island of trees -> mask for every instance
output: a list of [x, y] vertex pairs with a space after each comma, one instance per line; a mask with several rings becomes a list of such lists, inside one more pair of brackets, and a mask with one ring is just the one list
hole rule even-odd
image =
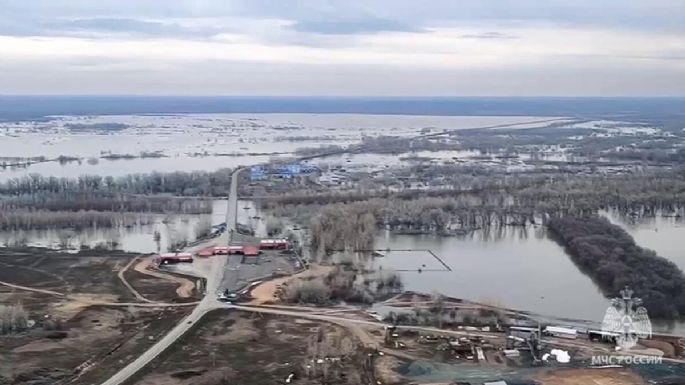
[[593, 279], [607, 297], [617, 297], [621, 289], [628, 285], [642, 300], [652, 318], [674, 319], [685, 317], [685, 275], [676, 265], [652, 251], [638, 246], [630, 235], [620, 227], [611, 223], [605, 218], [597, 216], [580, 217], [572, 216], [551, 218], [547, 224], [555, 238], [566, 247], [574, 262], [588, 275]]

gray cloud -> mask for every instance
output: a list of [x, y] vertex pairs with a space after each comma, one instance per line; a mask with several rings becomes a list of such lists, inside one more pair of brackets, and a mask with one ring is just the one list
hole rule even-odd
[[[490, 23], [523, 24], [534, 22], [607, 28], [624, 28], [636, 30], [662, 30], [685, 32], [685, 2], [669, 0], [580, 0], [549, 0], [542, 2], [538, 0], [434, 0], [420, 4], [413, 0], [376, 0], [372, 1], [324, 0], [277, 1], [261, 0], [210, 0], [186, 2], [173, 2], [165, 0], [147, 0], [143, 2], [131, 0], [38, 0], [24, 1], [0, 0], [3, 16], [0, 22], [0, 34], [26, 34], [32, 31], [44, 30], [45, 24], [56, 23], [61, 20], [129, 20], [131, 29], [164, 31], [164, 27], [146, 25], [146, 21], [168, 18], [235, 18], [256, 19], [272, 18], [292, 21], [294, 31], [325, 34], [354, 34], [384, 31], [417, 31], [437, 25]], [[187, 33], [190, 38], [196, 36], [198, 31], [182, 30], [173, 32]], [[93, 28], [102, 28], [97, 25], [89, 25]]]
[[118, 33], [136, 35], [147, 35], [160, 36], [169, 35], [171, 36], [188, 34], [192, 32], [177, 24], [145, 21], [141, 20], [120, 18], [94, 18], [90, 19], [79, 19], [52, 24], [55, 29], [74, 32], [95, 32]]
[[352, 34], [362, 34], [384, 32], [418, 32], [422, 29], [413, 26], [390, 20], [369, 18], [350, 21], [298, 21], [290, 27], [297, 31], [312, 33], [337, 35]]
[[18, 23], [5, 19], [0, 21], [0, 35], [11, 36], [66, 36], [99, 37], [116, 35], [136, 37], [201, 38], [209, 37], [222, 30], [213, 27], [191, 28], [172, 22], [151, 21], [125, 18], [87, 18], [83, 19], [64, 20], [60, 19], [54, 20], [35, 20], [31, 23]]
[[[87, 37], [94, 52], [83, 52], [77, 39], [54, 39], [72, 51], [51, 45], [43, 57], [41, 50], [0, 57], [0, 91], [7, 93], [117, 93], [182, 94], [473, 95], [681, 95], [685, 74], [683, 44], [677, 38], [685, 35], [685, 1], [671, 0], [434, 0], [422, 3], [413, 0], [302, 0], [284, 1], [262, 0], [208, 0], [186, 1], [150, 0], [0, 0], [0, 36]], [[169, 38], [178, 43], [172, 55], [141, 60], [147, 41], [140, 45], [128, 44], [151, 38]], [[553, 39], [531, 39], [538, 30], [553, 31], [558, 28], [571, 38], [576, 30], [591, 38], [572, 40], [571, 55], [578, 51], [578, 57], [565, 56], [566, 49]], [[237, 61], [214, 61], [211, 43], [237, 41], [237, 45], [225, 44]], [[404, 36], [385, 36], [383, 32], [422, 32], [411, 37], [413, 53], [404, 48]], [[21, 38], [0, 49], [0, 56], [23, 44]], [[591, 37], [598, 32], [616, 45], [593, 41]], [[98, 48], [117, 43], [118, 51], [111, 54]], [[480, 57], [489, 60], [469, 66], [461, 63]], [[392, 54], [387, 66], [379, 65], [383, 54]], [[451, 36], [440, 28], [453, 28], [459, 32]], [[452, 38], [483, 39], [479, 42], [457, 41]], [[440, 63], [446, 57], [456, 68]], [[318, 60], [327, 64], [304, 64]], [[128, 45], [139, 47], [130, 53]], [[331, 54], [321, 61], [322, 52]], [[93, 41], [113, 37], [110, 41]], [[535, 46], [525, 46], [534, 40]]]
[[499, 32], [492, 31], [490, 32], [486, 32], [474, 34], [465, 34], [460, 36], [461, 38], [466, 39], [514, 39], [518, 37], [511, 35]]

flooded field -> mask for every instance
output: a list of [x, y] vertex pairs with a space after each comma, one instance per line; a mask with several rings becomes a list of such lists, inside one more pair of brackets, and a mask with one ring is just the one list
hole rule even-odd
[[402, 260], [388, 265], [409, 270], [413, 262], [413, 271], [400, 271], [406, 289], [421, 292], [436, 291], [448, 296], [501, 305], [512, 309], [532, 311], [539, 314], [590, 320], [601, 320], [609, 303], [590, 279], [580, 272], [558, 244], [547, 238], [542, 228], [530, 228], [526, 230], [508, 227], [500, 234], [484, 234], [481, 230], [464, 237], [445, 237], [422, 235], [395, 235], [383, 232], [377, 239], [376, 244], [378, 248], [430, 250], [450, 267], [452, 271], [418, 271], [425, 262], [423, 256], [415, 261], [409, 252], [396, 257]]
[[[402, 276], [405, 289], [425, 293], [437, 292], [443, 295], [491, 304], [557, 318], [593, 321], [599, 326], [610, 303], [589, 277], [582, 273], [560, 245], [548, 238], [544, 229], [540, 227], [523, 229], [518, 227], [507, 227], [500, 233], [488, 235], [478, 230], [467, 236], [445, 237], [426, 235], [396, 235], [385, 231], [376, 238], [376, 246], [385, 257], [372, 259], [370, 265], [395, 270]], [[639, 244], [651, 248], [683, 268], [682, 248], [673, 243], [674, 236], [685, 236], [685, 228], [678, 226], [667, 226], [668, 220], [664, 220], [656, 233], [653, 227], [631, 230]], [[655, 332], [674, 334], [685, 334], [685, 323], [651, 320]], [[439, 269], [441, 263], [425, 251], [430, 250], [452, 270]], [[671, 233], [666, 240], [652, 235], [663, 233]], [[403, 251], [384, 252], [386, 248]], [[569, 325], [576, 324], [569, 320]]]
[[233, 168], [241, 165], [259, 163], [269, 161], [269, 155], [221, 156], [194, 156], [176, 155], [167, 157], [153, 158], [120, 159], [116, 160], [99, 159], [96, 163], [90, 163], [86, 160], [61, 163], [54, 161], [33, 164], [27, 167], [16, 167], [0, 168], [0, 181], [35, 174], [58, 177], [75, 178], [85, 174], [119, 177], [134, 173], [170, 172], [179, 171], [188, 172], [201, 170], [209, 172], [224, 168]]
[[[0, 245], [13, 246], [21, 244], [40, 247], [77, 249], [82, 246], [111, 248], [131, 252], [147, 253], [168, 251], [170, 245], [176, 241], [185, 240], [192, 243], [196, 238], [196, 232], [202, 221], [209, 221], [210, 215], [177, 215], [169, 217], [161, 215], [146, 215], [144, 223], [128, 227], [104, 228], [90, 228], [83, 231], [77, 231], [65, 229], [26, 230], [0, 231]], [[155, 234], [159, 234], [158, 239]]]
[[[325, 114], [194, 114], [190, 115], [155, 115], [56, 117], [49, 121], [0, 123], [0, 166], [0, 181], [34, 173], [47, 176], [74, 177], [84, 174], [93, 174], [117, 176], [135, 173], [205, 170], [211, 171], [221, 168], [265, 162], [272, 156], [286, 156], [301, 148], [334, 145], [343, 146], [358, 142], [365, 136], [391, 135], [396, 136], [416, 135], [423, 130], [462, 129], [533, 121], [538, 117], [456, 117]], [[29, 158], [44, 157], [38, 162], [22, 166]], [[76, 158], [60, 162], [54, 160], [60, 156]]]
[[[0, 231], [0, 246], [13, 246], [19, 243], [39, 247], [77, 249], [82, 246], [97, 247], [97, 246], [108, 247], [112, 245], [117, 249], [129, 252], [150, 253], [167, 251], [173, 241], [184, 240], [191, 242], [195, 240], [199, 227], [223, 223], [226, 219], [227, 200], [214, 200], [212, 206], [212, 213], [197, 215], [175, 215], [141, 214], [141, 223], [133, 226], [124, 226], [113, 228], [92, 228], [82, 231], [63, 229], [31, 230]], [[260, 212], [254, 202], [239, 200], [238, 222], [252, 228], [258, 236], [266, 236], [266, 219], [260, 216]], [[155, 239], [155, 233], [159, 233], [159, 239]]]
[[638, 219], [620, 215], [615, 210], [604, 213], [612, 222], [621, 226], [633, 237], [638, 245], [654, 250], [659, 255], [675, 263], [681, 270], [685, 271], [685, 247], [682, 241], [685, 237], [685, 218], [668, 216], [668, 217], [658, 214], [653, 217], [645, 217]]

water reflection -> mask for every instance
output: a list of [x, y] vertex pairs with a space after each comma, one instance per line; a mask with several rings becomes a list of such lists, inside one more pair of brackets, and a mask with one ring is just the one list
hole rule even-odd
[[651, 249], [657, 252], [657, 254], [674, 262], [681, 270], [685, 271], [685, 248], [681, 240], [685, 238], [685, 216], [682, 215], [682, 209], [674, 212], [671, 211], [667, 212], [659, 210], [654, 215], [644, 216], [645, 215], [636, 216], [628, 214], [622, 214], [618, 209], [611, 209], [601, 213], [610, 219], [609, 220], [625, 229], [635, 240], [639, 246]]
[[75, 249], [82, 246], [112, 248], [133, 252], [149, 253], [168, 250], [173, 243], [181, 240], [194, 241], [197, 234], [208, 226], [225, 222], [227, 200], [214, 200], [212, 207], [212, 214], [196, 215], [146, 215], [145, 220], [133, 226], [124, 226], [113, 228], [91, 228], [81, 231], [62, 229], [0, 231], [0, 246], [28, 245], [55, 248], [70, 248]]
[[[444, 237], [424, 235], [395, 235], [385, 231], [377, 237], [377, 248], [430, 250], [450, 266], [451, 271], [401, 272], [406, 289], [428, 293], [435, 291], [454, 297], [500, 304], [513, 309], [526, 310], [542, 314], [579, 319], [601, 320], [609, 303], [590, 279], [580, 272], [560, 246], [546, 237], [544, 228], [527, 226], [494, 227], [489, 231], [479, 230], [462, 237]], [[416, 269], [420, 266], [420, 261], [415, 261]]]

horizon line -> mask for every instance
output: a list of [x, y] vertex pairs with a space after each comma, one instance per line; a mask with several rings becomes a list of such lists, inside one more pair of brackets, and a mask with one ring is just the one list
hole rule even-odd
[[382, 95], [247, 95], [215, 94], [188, 95], [182, 94], [4, 94], [0, 93], [0, 98], [17, 97], [41, 97], [45, 98], [56, 97], [89, 97], [98, 98], [119, 97], [152, 98], [222, 98], [265, 99], [685, 99], [685, 95], [617, 95], [613, 96], [585, 95], [567, 96], [569, 95], [543, 95], [539, 96], [511, 95], [504, 96], [500, 95], [476, 95], [472, 96], [466, 95]]

